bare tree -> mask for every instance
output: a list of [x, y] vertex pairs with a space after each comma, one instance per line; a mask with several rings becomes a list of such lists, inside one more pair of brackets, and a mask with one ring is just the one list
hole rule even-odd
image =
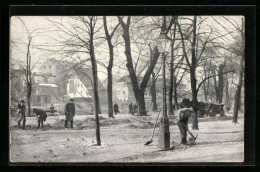
[[119, 23], [114, 27], [111, 33], [110, 34], [108, 30], [106, 16], [103, 17], [104, 29], [105, 33], [107, 42], [109, 49], [109, 63], [107, 67], [107, 81], [108, 79], [107, 88], [108, 106], [108, 116], [111, 117], [113, 116], [113, 97], [112, 80], [112, 71], [114, 59], [114, 46], [116, 46], [112, 44], [112, 39], [116, 30], [119, 25]]
[[[130, 34], [129, 30], [131, 22], [131, 18], [132, 17], [128, 16], [126, 22], [123, 21], [123, 17], [119, 16], [118, 15], [118, 19], [121, 26], [123, 30], [123, 35], [122, 35], [125, 42], [125, 53], [127, 61], [126, 66], [128, 70], [130, 77], [135, 97], [136, 100], [139, 106], [139, 111], [140, 115], [146, 115], [147, 113], [145, 103], [144, 94], [150, 77], [156, 64], [159, 57], [159, 53], [157, 47], [153, 50], [153, 56], [150, 64], [145, 73], [142, 81], [140, 85], [139, 86], [138, 81], [135, 69], [133, 64], [133, 60], [131, 52]], [[168, 27], [167, 31], [168, 33], [169, 29], [175, 20], [176, 18], [175, 16], [171, 21], [169, 27]]]
[[[191, 35], [191, 40], [187, 40], [190, 42], [191, 52], [191, 60], [189, 60], [189, 57], [186, 48], [187, 45], [184, 42], [184, 35], [182, 29], [182, 28], [179, 23], [177, 23], [181, 37], [182, 42], [183, 52], [187, 65], [189, 69], [192, 94], [192, 108], [193, 106], [195, 112], [193, 118], [194, 118], [192, 128], [198, 130], [198, 117], [197, 113], [198, 109], [198, 97], [197, 99], [198, 92], [202, 84], [207, 80], [217, 75], [212, 75], [207, 77], [206, 77], [197, 85], [196, 71], [198, 67], [203, 61], [207, 59], [203, 54], [208, 44], [213, 42], [213, 41], [223, 37], [231, 33], [223, 34], [218, 34], [214, 33], [212, 27], [210, 27], [210, 31], [208, 32], [203, 31], [205, 32], [200, 33], [200, 29], [201, 25], [207, 18], [207, 17], [202, 19], [197, 23], [198, 16], [194, 16], [193, 19], [187, 18], [186, 20], [192, 21], [190, 29], [191, 28], [192, 28]], [[222, 73], [216, 74], [218, 75], [223, 74], [230, 72], [231, 71], [227, 71]]]

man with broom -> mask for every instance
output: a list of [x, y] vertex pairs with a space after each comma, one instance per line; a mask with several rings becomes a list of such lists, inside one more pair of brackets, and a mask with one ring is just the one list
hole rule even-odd
[[181, 144], [187, 144], [187, 138], [188, 122], [189, 118], [191, 115], [193, 111], [193, 108], [191, 107], [189, 108], [183, 108], [178, 111], [178, 119], [177, 123], [180, 130], [181, 136]]

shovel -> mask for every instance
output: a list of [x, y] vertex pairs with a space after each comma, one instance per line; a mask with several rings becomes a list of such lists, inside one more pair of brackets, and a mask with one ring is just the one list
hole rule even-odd
[[159, 115], [160, 115], [161, 109], [160, 110], [156, 119], [156, 123], [154, 124], [153, 131], [152, 135], [151, 140], [148, 141], [144, 144], [147, 145], [148, 145], [152, 143], [153, 141], [153, 139], [155, 128], [156, 127]]
[[186, 129], [192, 137], [194, 142], [195, 142], [195, 141], [197, 138], [198, 134], [197, 133], [196, 137], [190, 132], [187, 126], [182, 123], [182, 124]]

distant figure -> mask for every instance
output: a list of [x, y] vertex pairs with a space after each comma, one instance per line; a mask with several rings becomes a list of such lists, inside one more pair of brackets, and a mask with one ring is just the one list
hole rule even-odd
[[20, 124], [23, 119], [23, 124], [22, 129], [25, 130], [25, 125], [26, 121], [25, 112], [26, 109], [25, 102], [26, 101], [22, 100], [21, 100], [19, 105], [18, 103], [18, 107], [17, 110], [19, 114], [20, 112], [20, 119], [18, 121], [18, 127], [21, 128], [21, 124]]
[[180, 130], [181, 136], [181, 144], [186, 144], [187, 142], [186, 137], [187, 139], [187, 132], [188, 124], [189, 116], [190, 118], [192, 111], [193, 113], [193, 109], [192, 107], [190, 108], [184, 108], [179, 110], [178, 112], [179, 118], [177, 122], [178, 126]]
[[54, 107], [53, 104], [51, 104], [50, 109], [50, 111], [54, 111]]
[[138, 107], [136, 103], [135, 103], [133, 107], [134, 111], [134, 113], [137, 113], [138, 111]]
[[[114, 110], [115, 116], [118, 112], [119, 114], [119, 110], [117, 102], [115, 102], [114, 106]], [[113, 116], [112, 115], [112, 117], [113, 117]]]
[[43, 122], [45, 122], [47, 117], [47, 113], [44, 111], [43, 110], [34, 108], [33, 111], [33, 113], [37, 114], [36, 115], [38, 124], [37, 129], [40, 127], [40, 123], [43, 129], [43, 126], [44, 128]]
[[54, 108], [53, 104], [51, 104], [50, 109], [50, 114], [54, 115]]
[[129, 113], [133, 115], [134, 115], [134, 111], [132, 103], [132, 101], [129, 106]]
[[68, 125], [68, 121], [70, 121], [70, 128], [73, 128], [73, 118], [75, 115], [75, 104], [72, 102], [75, 101], [71, 98], [70, 97], [69, 101], [65, 106], [65, 111], [64, 109], [65, 113], [65, 117], [66, 115], [65, 122], [65, 128], [68, 128], [67, 123]]

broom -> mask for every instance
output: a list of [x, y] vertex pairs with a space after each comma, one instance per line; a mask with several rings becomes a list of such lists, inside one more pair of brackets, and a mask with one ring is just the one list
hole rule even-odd
[[158, 114], [157, 117], [155, 125], [154, 123], [153, 131], [152, 135], [151, 140], [147, 141], [144, 145], [148, 145], [152, 143], [153, 142], [153, 138], [155, 129], [158, 119], [159, 115], [160, 115], [161, 109], [160, 109]]

